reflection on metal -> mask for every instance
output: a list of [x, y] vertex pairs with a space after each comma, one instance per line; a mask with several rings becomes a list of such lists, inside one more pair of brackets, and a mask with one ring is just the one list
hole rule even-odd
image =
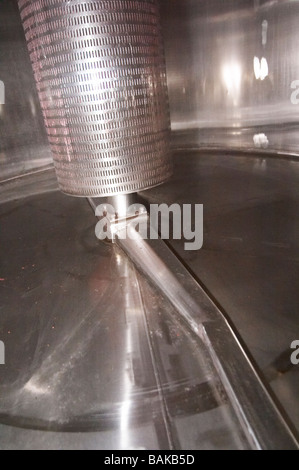
[[263, 20], [262, 25], [262, 45], [265, 46], [266, 46], [267, 42], [268, 30], [268, 22], [267, 20]]
[[268, 76], [269, 72], [268, 66], [267, 59], [263, 57], [261, 60], [257, 57], [255, 55], [254, 60], [254, 69], [255, 77], [258, 81], [259, 79], [262, 81]]
[[226, 93], [231, 99], [234, 106], [238, 105], [240, 94], [240, 88], [242, 76], [242, 71], [240, 65], [236, 62], [232, 62], [223, 66], [222, 70], [223, 78], [226, 89]]
[[[293, 448], [297, 445], [223, 317], [209, 298], [163, 243], [134, 240], [121, 242], [122, 250], [113, 245], [99, 243], [94, 236], [95, 218], [86, 201], [64, 196], [56, 190], [47, 191], [44, 174], [18, 180], [18, 200], [10, 200], [11, 183], [0, 186], [0, 193], [7, 201], [0, 204], [0, 220], [5, 220], [5, 231], [0, 231], [2, 251], [1, 267], [5, 280], [1, 285], [1, 325], [8, 354], [5, 368], [0, 368], [0, 448], [99, 448], [212, 449]], [[145, 275], [136, 271], [122, 249], [129, 254]], [[189, 175], [186, 189], [190, 190], [190, 178], [199, 178], [194, 169]]]
[[[235, 337], [229, 326], [220, 312], [169, 249], [159, 240], [154, 241], [142, 238], [136, 229], [136, 225], [128, 219], [126, 223], [114, 228], [116, 243], [122, 248], [137, 267], [171, 303], [175, 309], [180, 319], [184, 321], [190, 330], [205, 344], [220, 378], [242, 427], [250, 446], [257, 449], [299, 448], [298, 444], [279, 413]], [[247, 383], [251, 383], [248, 391]]]
[[[254, 149], [253, 136], [260, 133], [273, 134], [273, 138], [269, 139], [268, 150], [299, 154], [298, 109], [291, 99], [293, 81], [299, 79], [298, 37], [299, 2], [295, 1], [271, 2], [249, 2], [245, 0], [237, 2], [223, 2], [219, 0], [211, 0], [204, 2], [196, 2], [192, 0], [163, 0], [161, 4], [165, 42], [172, 129], [176, 134], [174, 145], [185, 146], [187, 141], [192, 139], [193, 146]], [[240, 128], [240, 135], [234, 136], [231, 132], [234, 127]], [[196, 134], [190, 134], [190, 130], [197, 130]], [[188, 140], [187, 131], [191, 137]]]
[[255, 134], [253, 138], [254, 143], [255, 147], [261, 149], [261, 148], [266, 149], [269, 145], [269, 141], [267, 137], [264, 133], [260, 133], [262, 134]]
[[5, 84], [5, 105], [0, 105], [0, 181], [19, 175], [40, 167], [54, 163], [48, 145], [42, 115], [33, 76], [17, 3], [15, 0], [0, 1], [0, 54], [1, 58], [0, 67], [0, 80]]
[[[5, 220], [6, 232], [0, 231], [0, 243], [6, 256], [2, 260], [1, 268], [6, 274], [5, 282], [1, 284], [1, 321], [8, 353], [6, 367], [0, 370], [0, 447], [4, 449], [15, 448], [35, 448], [158, 449], [202, 449], [223, 448], [248, 449], [250, 445], [210, 358], [208, 349], [199, 338], [194, 340], [187, 328], [176, 319], [173, 308], [165, 298], [149, 285], [146, 278], [137, 272], [125, 254], [117, 246], [99, 243], [94, 236], [95, 218], [86, 201], [66, 197], [57, 191], [35, 194], [28, 197], [0, 204], [0, 218]], [[28, 182], [23, 178], [18, 184], [24, 188], [24, 195], [28, 196]], [[17, 211], [18, 215], [19, 236], [15, 236], [15, 217]]]
[[[162, 292], [171, 302], [176, 309], [178, 316], [182, 318], [188, 326], [206, 345], [223, 384], [239, 419], [249, 443], [254, 448], [260, 449], [295, 448], [299, 447], [267, 393], [228, 325], [214, 305], [209, 305], [209, 318], [205, 318], [208, 309], [201, 309], [200, 297], [206, 296], [191, 277], [188, 272], [183, 269], [175, 257], [163, 247], [158, 247], [163, 257], [159, 258], [151, 247], [137, 234], [133, 242], [129, 239], [119, 239], [119, 244], [141, 270]], [[180, 279], [184, 279], [184, 285], [189, 287], [185, 290], [176, 278], [180, 272]], [[167, 260], [168, 268], [163, 260]], [[176, 272], [176, 277], [171, 273]], [[194, 296], [189, 296], [191, 291]], [[248, 383], [251, 383], [248, 391]]]

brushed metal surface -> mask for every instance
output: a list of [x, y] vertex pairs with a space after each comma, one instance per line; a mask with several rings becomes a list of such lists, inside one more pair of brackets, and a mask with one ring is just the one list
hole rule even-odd
[[19, 6], [33, 69], [60, 188], [66, 193], [78, 196], [101, 196], [122, 193], [131, 193], [157, 185], [165, 181], [171, 175], [171, 159], [168, 140], [170, 127], [164, 54], [158, 6], [156, 0], [71, 1], [63, 0], [19, 0]]
[[5, 104], [0, 104], [0, 181], [22, 174], [33, 169], [49, 164], [53, 164], [53, 159], [49, 147], [35, 84], [17, 3], [13, 0], [0, 1], [0, 80], [5, 84]]
[[[96, 220], [86, 201], [66, 197], [53, 186], [53, 170], [46, 179], [44, 173], [20, 178], [15, 189], [16, 182], [0, 185], [0, 222], [6, 226], [0, 233], [1, 251], [0, 286], [0, 336], [6, 347], [6, 365], [0, 367], [0, 449], [80, 449], [85, 448], [108, 449], [209, 449], [292, 448], [294, 444], [282, 430], [284, 424], [273, 410], [268, 397], [228, 326], [209, 297], [164, 245], [159, 244], [161, 259], [157, 262], [150, 250], [136, 250], [139, 244], [133, 241], [129, 245], [143, 266], [151, 267], [155, 279], [163, 278], [160, 291], [152, 287], [146, 278], [137, 272], [124, 254], [113, 245], [98, 242], [94, 233]], [[212, 218], [220, 188], [212, 193], [200, 185], [203, 191], [196, 190], [199, 179], [218, 180], [215, 168], [209, 166], [211, 155], [199, 165], [197, 158], [182, 159], [180, 154], [177, 177], [184, 181], [185, 194], [193, 194], [197, 201], [204, 196], [211, 199], [206, 211]], [[260, 306], [256, 311], [255, 323], [261, 331], [260, 337], [246, 325], [251, 322], [250, 301], [243, 309], [231, 306], [232, 316], [247, 343], [262, 348], [271, 357], [272, 334], [263, 336], [265, 326], [259, 312], [266, 311], [268, 299], [263, 303], [259, 298]], [[169, 289], [176, 289], [174, 295], [183, 296], [184, 291], [196, 296], [197, 311], [187, 299], [189, 309], [202, 330], [202, 337], [195, 337], [179, 318], [177, 308], [181, 309], [182, 302], [168, 302], [163, 292], [169, 296]], [[264, 274], [261, 264], [259, 272], [246, 256], [238, 284], [232, 282], [233, 292], [254, 275], [259, 283]], [[197, 265], [208, 274], [215, 271], [215, 264], [204, 262], [205, 250], [188, 263], [193, 267]], [[241, 170], [250, 178], [249, 158], [239, 158], [234, 165]], [[168, 198], [176, 198], [181, 203], [183, 197], [175, 183], [168, 188]], [[275, 327], [280, 315], [271, 308], [267, 315], [270, 326]], [[149, 199], [166, 191], [164, 184], [159, 191], [148, 191]], [[294, 385], [294, 397], [288, 404], [296, 410], [298, 398]], [[226, 269], [234, 271], [230, 251]], [[281, 324], [290, 323], [290, 312], [286, 312]], [[163, 262], [171, 266], [172, 275], [167, 274]], [[277, 334], [285, 338], [287, 328], [281, 328]], [[292, 275], [285, 287], [292, 292]], [[173, 274], [180, 282], [179, 288], [172, 280]], [[229, 208], [236, 209], [232, 201], [226, 202]], [[295, 178], [293, 171], [289, 177], [290, 184]], [[235, 186], [229, 180], [226, 190]], [[215, 256], [218, 260], [222, 253], [216, 250]], [[285, 384], [285, 388], [292, 392], [291, 386]], [[232, 176], [238, 180], [239, 172]], [[11, 192], [17, 200], [9, 198]], [[216, 285], [215, 294], [220, 295]]]
[[[123, 252], [114, 245], [99, 243], [94, 232], [96, 219], [86, 200], [65, 197], [58, 189], [50, 191], [43, 175], [39, 174], [35, 178], [25, 177], [19, 181], [19, 199], [0, 203], [0, 224], [5, 223], [5, 230], [0, 231], [1, 254], [0, 283], [0, 337], [6, 348], [6, 365], [0, 367], [0, 449], [174, 449], [248, 449], [250, 445], [227, 394], [209, 357], [209, 351], [201, 340], [195, 341], [187, 330], [175, 319], [172, 306], [139, 274]], [[0, 195], [6, 189], [10, 184], [0, 185]]]
[[[299, 15], [299, 2], [288, 0], [281, 1], [261, 0], [208, 0], [204, 1], [190, 0], [161, 0], [161, 13], [165, 42], [165, 48], [172, 129], [176, 134], [176, 146], [187, 140], [192, 141], [196, 146], [266, 150], [292, 153], [298, 155], [299, 143], [298, 133], [299, 119], [299, 31], [298, 27]], [[262, 140], [256, 138], [262, 134]]]
[[[147, 203], [187, 203], [204, 205], [204, 241], [202, 250], [192, 253], [185, 252], [183, 240], [171, 240], [171, 246], [208, 290], [234, 324], [256, 362], [266, 377], [289, 417], [299, 431], [299, 404], [298, 399], [299, 377], [299, 367], [290, 363], [291, 343], [299, 337], [299, 292], [298, 288], [299, 266], [299, 162], [295, 160], [271, 158], [240, 153], [195, 151], [184, 151], [175, 154], [175, 174], [171, 183], [146, 192]], [[287, 357], [287, 367], [278, 368], [277, 361], [283, 354]]]
[[119, 236], [124, 231], [129, 231], [129, 237], [122, 236], [116, 237], [116, 242], [124, 251], [139, 269], [161, 292], [173, 305], [180, 320], [206, 345], [216, 370], [234, 409], [251, 448], [260, 450], [291, 449], [299, 449], [299, 444], [276, 407], [232, 329], [221, 312], [182, 264], [161, 239], [153, 241], [144, 239], [137, 233], [134, 225], [129, 220], [127, 227], [118, 229]]

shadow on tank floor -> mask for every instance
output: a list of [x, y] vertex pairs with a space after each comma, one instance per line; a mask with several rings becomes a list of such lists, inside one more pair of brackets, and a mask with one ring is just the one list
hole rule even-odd
[[251, 354], [266, 377], [295, 425], [299, 430], [299, 366], [292, 366], [290, 359], [292, 351], [289, 345], [299, 337], [299, 161], [274, 157], [218, 152], [179, 151], [175, 156], [176, 165], [175, 176], [171, 182], [143, 194], [150, 203], [204, 204], [204, 244], [200, 251], [185, 251], [181, 241], [172, 240], [171, 245], [230, 318]]

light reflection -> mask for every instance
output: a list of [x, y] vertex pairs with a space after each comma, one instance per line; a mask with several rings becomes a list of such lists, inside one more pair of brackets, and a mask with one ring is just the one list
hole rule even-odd
[[268, 148], [269, 145], [269, 141], [267, 137], [264, 133], [259, 133], [261, 134], [255, 134], [253, 138], [254, 143], [256, 148], [261, 148], [265, 149]]
[[266, 46], [267, 42], [268, 26], [268, 22], [267, 20], [263, 20], [262, 25], [262, 45], [265, 46]]
[[[124, 374], [123, 391], [124, 391], [123, 400], [120, 412], [120, 433], [121, 449], [125, 450], [129, 448], [130, 444], [129, 439], [130, 434], [129, 431], [129, 422], [131, 403], [130, 397], [132, 388], [132, 384], [130, 376], [131, 366], [131, 360], [133, 348], [132, 347], [132, 334], [130, 324], [127, 325], [126, 344], [126, 365]], [[130, 311], [126, 310], [126, 315], [128, 319], [130, 315]]]
[[263, 57], [261, 60], [261, 80], [263, 80], [268, 76], [269, 72], [268, 64], [266, 58]]
[[40, 385], [35, 382], [33, 378], [32, 378], [25, 384], [24, 389], [27, 391], [33, 394], [34, 395], [42, 395], [49, 394], [50, 390], [45, 388], [45, 387]]
[[260, 61], [258, 57], [255, 56], [254, 59], [254, 71], [255, 77], [257, 80], [260, 79], [261, 69], [260, 65]]
[[261, 60], [257, 57], [255, 55], [254, 60], [254, 71], [255, 77], [258, 81], [260, 79], [262, 82], [269, 74], [269, 69], [267, 59], [263, 57]]
[[242, 72], [240, 64], [236, 62], [231, 62], [223, 66], [222, 72], [223, 80], [227, 90], [228, 95], [232, 97], [234, 105], [238, 104], [240, 92], [241, 82], [241, 78]]
[[127, 450], [129, 447], [129, 441], [128, 436], [130, 435], [129, 428], [129, 416], [130, 412], [131, 402], [130, 400], [125, 400], [122, 404], [120, 414], [120, 418], [121, 448], [123, 450]]
[[29, 98], [29, 102], [31, 113], [33, 117], [36, 117], [36, 108], [34, 100], [32, 95], [30, 95]]

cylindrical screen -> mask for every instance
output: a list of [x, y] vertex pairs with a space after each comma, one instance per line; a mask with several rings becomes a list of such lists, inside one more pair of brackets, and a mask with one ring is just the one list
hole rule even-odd
[[27, 42], [59, 184], [62, 191], [75, 196], [103, 196], [136, 192], [163, 183], [171, 174], [171, 159], [168, 139], [170, 126], [164, 54], [158, 6], [155, 0], [18, 0]]

